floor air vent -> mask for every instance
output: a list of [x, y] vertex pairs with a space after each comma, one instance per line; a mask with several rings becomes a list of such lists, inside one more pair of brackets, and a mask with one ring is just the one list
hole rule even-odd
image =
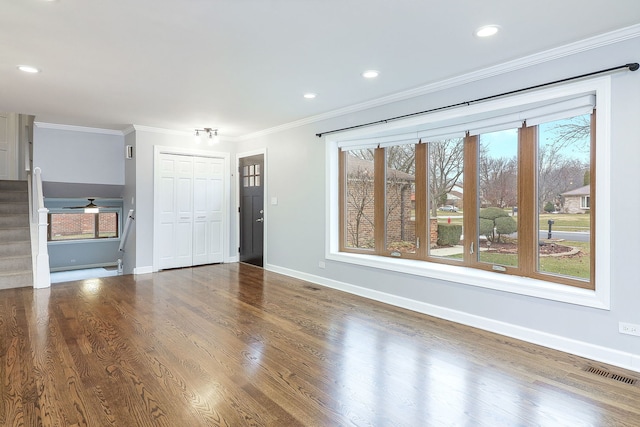
[[587, 367], [584, 371], [591, 373], [607, 378], [610, 378], [627, 384], [634, 385], [637, 381], [635, 379], [616, 374], [600, 369], [592, 367]]

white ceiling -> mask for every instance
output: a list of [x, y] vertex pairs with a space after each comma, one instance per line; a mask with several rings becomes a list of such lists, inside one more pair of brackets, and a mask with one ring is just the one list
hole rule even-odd
[[[0, 0], [0, 110], [36, 115], [36, 121], [123, 130], [130, 124], [187, 131], [203, 127], [219, 128], [223, 136], [240, 136], [433, 83], [639, 23], [640, 0], [539, 0], [531, 2], [508, 0], [134, 0]], [[503, 30], [491, 40], [473, 37], [475, 28], [490, 23], [499, 24]], [[32, 64], [43, 71], [37, 75], [24, 74], [15, 68], [18, 64]], [[379, 69], [382, 75], [370, 82], [359, 75], [366, 69]], [[313, 101], [302, 98], [307, 91], [319, 94]]]

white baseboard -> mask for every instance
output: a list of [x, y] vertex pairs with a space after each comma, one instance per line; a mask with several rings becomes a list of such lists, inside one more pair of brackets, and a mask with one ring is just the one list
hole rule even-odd
[[289, 269], [271, 264], [266, 264], [265, 269], [312, 283], [343, 291], [377, 301], [458, 323], [488, 331], [575, 355], [637, 372], [640, 372], [640, 356], [564, 337], [487, 318], [386, 293]]
[[151, 266], [146, 266], [142, 267], [137, 267], [133, 269], [133, 274], [135, 275], [144, 274], [148, 274], [153, 272], [153, 267]]

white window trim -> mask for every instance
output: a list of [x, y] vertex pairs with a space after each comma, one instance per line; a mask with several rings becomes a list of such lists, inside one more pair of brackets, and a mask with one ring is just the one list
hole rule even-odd
[[[326, 198], [327, 213], [325, 257], [330, 260], [463, 284], [606, 310], [610, 310], [610, 173], [610, 133], [611, 109], [610, 100], [611, 86], [610, 75], [531, 92], [437, 113], [334, 134], [326, 135], [326, 171], [327, 175]], [[596, 191], [598, 198], [596, 225], [598, 236], [596, 243], [596, 266], [595, 291], [534, 279], [485, 271], [468, 267], [450, 265], [418, 260], [399, 259], [372, 255], [339, 252], [338, 148], [340, 141], [370, 138], [383, 133], [396, 132], [400, 134], [406, 129], [435, 121], [459, 117], [466, 112], [471, 113], [485, 112], [557, 98], [563, 98], [595, 93], [597, 101], [596, 128], [596, 168], [597, 172]]]
[[[580, 208], [583, 209], [590, 209], [590, 196], [581, 196], [580, 201]], [[587, 205], [586, 201], [589, 200], [589, 202]]]

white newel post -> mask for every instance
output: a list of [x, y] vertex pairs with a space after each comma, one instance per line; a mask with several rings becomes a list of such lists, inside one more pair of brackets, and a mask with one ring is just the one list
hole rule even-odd
[[49, 259], [47, 245], [48, 208], [38, 208], [38, 251], [36, 261], [36, 280], [34, 284], [34, 288], [47, 288], [51, 286], [49, 267]]

